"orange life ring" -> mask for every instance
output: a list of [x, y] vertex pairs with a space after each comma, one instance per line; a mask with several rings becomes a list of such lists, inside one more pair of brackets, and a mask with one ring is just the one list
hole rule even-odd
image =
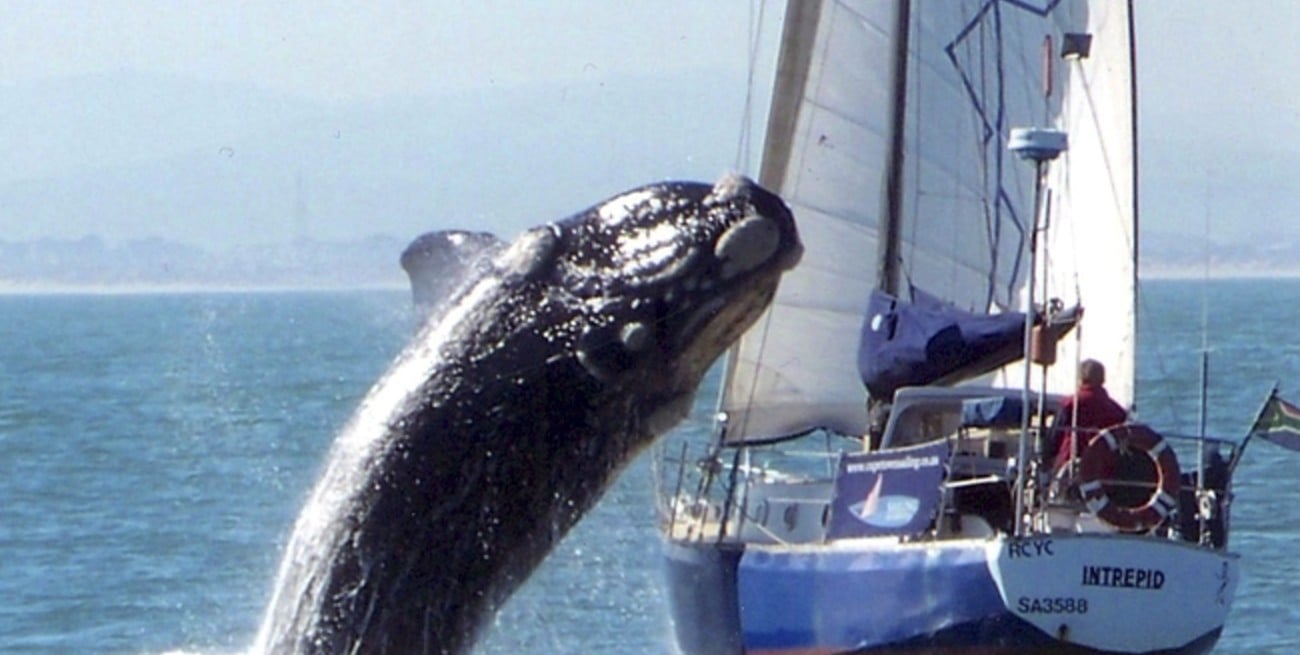
[[[1152, 429], [1142, 424], [1122, 424], [1107, 429], [1091, 440], [1081, 456], [1079, 471], [1079, 490], [1089, 510], [1105, 522], [1121, 530], [1135, 532], [1146, 532], [1163, 523], [1177, 506], [1180, 483], [1180, 469], [1176, 454], [1166, 441]], [[1144, 451], [1155, 463], [1156, 477], [1156, 489], [1144, 504], [1130, 507], [1112, 502], [1105, 492], [1103, 482], [1111, 477], [1123, 448]]]

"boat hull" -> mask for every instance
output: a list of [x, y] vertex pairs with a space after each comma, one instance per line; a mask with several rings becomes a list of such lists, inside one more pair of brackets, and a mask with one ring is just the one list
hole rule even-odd
[[1237, 556], [1160, 539], [1106, 535], [1053, 535], [1029, 539], [993, 538], [904, 543], [891, 539], [862, 539], [815, 546], [750, 545], [742, 551], [709, 544], [668, 543], [667, 560], [675, 627], [682, 652], [688, 655], [826, 655], [844, 653], [944, 653], [981, 654], [1022, 652], [1065, 653], [1205, 653], [1216, 643], [1231, 603], [1237, 580]]
[[679, 648], [682, 655], [741, 655], [743, 649], [736, 580], [742, 549], [702, 543], [666, 541], [664, 545], [664, 558], [669, 602]]

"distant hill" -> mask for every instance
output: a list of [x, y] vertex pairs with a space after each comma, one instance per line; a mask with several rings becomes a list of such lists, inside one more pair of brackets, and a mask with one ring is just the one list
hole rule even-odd
[[408, 287], [407, 277], [399, 266], [399, 256], [410, 240], [384, 236], [375, 236], [352, 242], [327, 242], [305, 239], [278, 245], [235, 246], [218, 252], [158, 238], [111, 244], [97, 237], [68, 240], [47, 239], [27, 242], [0, 241], [0, 291], [117, 290], [144, 289], [148, 290], [309, 288]]
[[[98, 237], [20, 241], [0, 240], [0, 291], [175, 289], [355, 288], [360, 287], [409, 288], [407, 279], [398, 262], [401, 253], [414, 237], [376, 235], [354, 240], [330, 241], [305, 238], [277, 244], [241, 245], [218, 249], [153, 238], [113, 243]], [[1208, 252], [1211, 276], [1300, 276], [1300, 242], [1280, 241], [1206, 245], [1203, 240], [1180, 234], [1143, 234], [1141, 272], [1144, 278], [1204, 277]]]
[[[429, 230], [455, 228], [491, 231], [508, 240], [529, 226], [565, 217], [627, 188], [666, 178], [711, 180], [737, 165], [746, 83], [739, 75], [704, 72], [640, 78], [591, 77], [570, 84], [446, 90], [436, 97], [401, 98], [360, 104], [329, 105], [246, 86], [125, 72], [0, 87], [0, 140], [7, 152], [0, 160], [0, 289], [90, 287], [271, 287], [406, 286], [396, 259], [409, 240]], [[1157, 143], [1144, 151], [1144, 187], [1194, 189], [1216, 183], [1200, 193], [1145, 194], [1141, 275], [1148, 277], [1200, 277], [1209, 263], [1211, 276], [1300, 275], [1300, 243], [1284, 239], [1285, 229], [1265, 239], [1241, 238], [1258, 225], [1285, 225], [1292, 198], [1285, 177], [1300, 159], [1282, 152], [1265, 159], [1258, 175], [1273, 192], [1231, 188], [1179, 165], [1179, 154], [1205, 143]], [[1200, 222], [1199, 216], [1229, 214], [1244, 217], [1230, 222], [1214, 244], [1189, 234], [1145, 231], [1152, 226]]]
[[530, 226], [563, 217], [628, 188], [668, 178], [713, 179], [734, 167], [746, 80], [703, 72], [696, 74], [641, 78], [594, 78], [568, 86], [516, 86], [484, 90], [449, 89], [442, 95], [338, 106], [313, 103], [252, 88], [151, 75], [122, 73], [0, 88], [0, 141], [7, 148], [0, 170], [0, 240], [30, 241], [99, 235], [117, 242], [158, 238], [208, 247], [305, 240], [352, 241], [373, 232], [414, 236], [430, 229], [467, 227], [512, 236]]
[[1209, 241], [1193, 234], [1180, 234], [1165, 232], [1143, 233], [1141, 243], [1140, 276], [1152, 278], [1251, 277], [1300, 277], [1300, 241], [1277, 235], [1230, 241]]

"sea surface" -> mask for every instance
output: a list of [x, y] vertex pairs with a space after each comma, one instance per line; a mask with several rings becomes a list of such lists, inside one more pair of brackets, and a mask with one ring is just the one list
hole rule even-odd
[[[282, 547], [337, 431], [416, 328], [407, 293], [399, 291], [0, 296], [0, 653], [234, 654], [248, 649], [270, 594]], [[1203, 337], [1210, 349], [1209, 422], [1211, 434], [1241, 436], [1273, 384], [1300, 401], [1300, 280], [1242, 280], [1209, 282], [1154, 281], [1143, 284], [1137, 405], [1142, 419], [1173, 431], [1196, 432]], [[658, 560], [650, 466], [644, 458], [636, 462], [497, 618], [477, 652], [481, 654], [673, 654]], [[1237, 475], [1232, 542], [1243, 557], [1244, 579], [1217, 653], [1295, 653], [1300, 643], [1300, 454], [1253, 442]], [[711, 399], [706, 397], [686, 430], [704, 430]]]

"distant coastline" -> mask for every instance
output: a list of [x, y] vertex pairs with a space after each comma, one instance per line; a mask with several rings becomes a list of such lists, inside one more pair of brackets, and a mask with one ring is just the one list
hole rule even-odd
[[327, 293], [365, 291], [388, 292], [410, 292], [400, 284], [367, 284], [332, 286], [284, 285], [147, 285], [131, 285], [89, 284], [81, 285], [35, 284], [29, 285], [13, 284], [0, 280], [0, 296], [69, 296], [86, 295], [103, 296], [124, 295], [250, 294], [311, 293]]
[[[399, 263], [400, 254], [413, 237], [375, 235], [351, 241], [330, 241], [302, 238], [286, 243], [236, 246], [218, 250], [165, 239], [110, 242], [98, 237], [0, 242], [0, 295], [30, 294], [223, 293], [409, 289], [409, 282]], [[1222, 245], [1191, 241], [1173, 235], [1144, 235], [1139, 275], [1142, 280], [1300, 278], [1300, 244], [1277, 242]]]
[[51, 239], [23, 242], [0, 241], [0, 294], [264, 292], [298, 290], [405, 289], [409, 283], [399, 264], [400, 253], [410, 240], [391, 236], [373, 236], [354, 241], [336, 242], [300, 239], [290, 243], [241, 246], [215, 251], [184, 243], [157, 239], [111, 243], [96, 237], [62, 240]]
[[1229, 267], [1211, 267], [1207, 274], [1205, 268], [1148, 267], [1143, 265], [1139, 273], [1140, 280], [1180, 281], [1217, 280], [1293, 279], [1300, 278], [1300, 266], [1269, 270]]

